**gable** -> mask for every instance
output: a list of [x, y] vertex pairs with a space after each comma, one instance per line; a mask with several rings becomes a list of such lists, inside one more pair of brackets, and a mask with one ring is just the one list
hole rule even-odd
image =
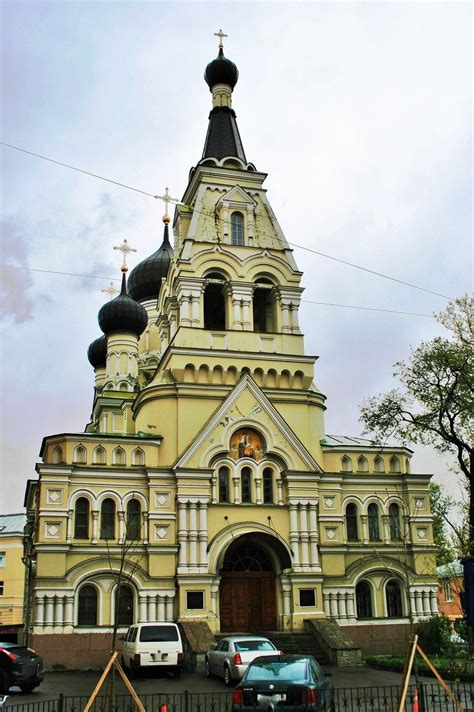
[[227, 207], [233, 207], [233, 208], [245, 205], [248, 205], [255, 209], [257, 202], [247, 194], [239, 185], [236, 185], [224, 195], [220, 198], [215, 207], [220, 207], [223, 205]]

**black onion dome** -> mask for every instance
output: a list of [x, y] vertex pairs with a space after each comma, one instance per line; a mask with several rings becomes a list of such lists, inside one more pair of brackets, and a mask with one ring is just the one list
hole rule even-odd
[[99, 312], [98, 317], [99, 325], [104, 334], [108, 335], [114, 332], [129, 332], [134, 333], [138, 338], [147, 326], [148, 318], [147, 313], [143, 306], [133, 299], [127, 294], [125, 272], [122, 278], [122, 288], [119, 296], [102, 306]]
[[224, 56], [223, 49], [220, 47], [218, 57], [207, 65], [204, 76], [206, 82], [212, 91], [212, 87], [218, 84], [224, 84], [228, 85], [233, 89], [238, 81], [239, 73], [235, 64]]
[[139, 301], [150, 299], [156, 299], [159, 294], [163, 277], [166, 277], [173, 254], [173, 249], [169, 241], [168, 224], [165, 223], [163, 243], [157, 251], [136, 266], [131, 272], [128, 281], [128, 291], [130, 295], [134, 300]]
[[88, 359], [90, 363], [94, 368], [105, 367], [106, 363], [107, 351], [107, 339], [105, 335], [102, 335], [90, 344], [87, 353]]

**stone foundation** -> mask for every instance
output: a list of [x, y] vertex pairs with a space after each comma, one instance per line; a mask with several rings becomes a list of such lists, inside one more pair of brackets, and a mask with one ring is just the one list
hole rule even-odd
[[64, 669], [73, 670], [100, 669], [105, 667], [111, 655], [111, 648], [112, 634], [99, 632], [79, 634], [75, 633], [65, 634], [34, 634], [29, 636], [28, 645], [37, 651], [43, 657], [45, 670]]
[[363, 655], [405, 655], [410, 634], [410, 625], [408, 621], [399, 621], [395, 624], [372, 624], [368, 621], [367, 624], [354, 626], [348, 625], [341, 626], [341, 630], [361, 649]]

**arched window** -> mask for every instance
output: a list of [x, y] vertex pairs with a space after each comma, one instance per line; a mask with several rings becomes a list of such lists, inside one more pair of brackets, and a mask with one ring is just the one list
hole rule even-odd
[[97, 591], [94, 585], [86, 584], [80, 589], [78, 597], [78, 626], [97, 626]]
[[74, 451], [73, 462], [77, 464], [86, 464], [87, 458], [87, 453], [85, 447], [81, 445], [80, 445], [76, 447]]
[[113, 452], [113, 464], [116, 465], [122, 465], [122, 466], [126, 464], [125, 456], [125, 452], [122, 447], [117, 447]]
[[360, 581], [356, 586], [356, 600], [357, 618], [362, 619], [373, 618], [372, 607], [371, 586], [365, 581]]
[[89, 503], [88, 499], [84, 497], [80, 497], [76, 502], [75, 506], [74, 529], [74, 538], [81, 539], [89, 539]]
[[395, 580], [391, 580], [387, 583], [386, 590], [386, 595], [387, 617], [401, 617], [403, 614], [400, 584]]
[[405, 470], [408, 475], [410, 472], [410, 461], [407, 457], [405, 460]]
[[273, 503], [274, 499], [273, 492], [273, 472], [271, 468], [265, 468], [263, 472], [263, 499], [264, 503]]
[[108, 498], [103, 501], [101, 509], [101, 521], [100, 538], [105, 539], [115, 539], [115, 503], [112, 499]]
[[389, 464], [390, 468], [390, 472], [395, 473], [399, 473], [400, 471], [400, 463], [399, 459], [395, 456], [390, 457], [390, 462]]
[[241, 502], [251, 502], [251, 470], [247, 467], [243, 467], [241, 473]]
[[128, 500], [127, 507], [126, 532], [126, 538], [130, 540], [136, 540], [140, 539], [141, 521], [141, 506], [139, 500], [135, 499]]
[[372, 502], [368, 507], [368, 518], [369, 540], [372, 541], [380, 541], [379, 513], [378, 506]]
[[357, 464], [357, 470], [360, 472], [368, 472], [368, 462], [366, 458], [362, 456], [361, 455], [358, 459]]
[[270, 332], [275, 330], [275, 325], [274, 302], [272, 298], [273, 283], [268, 278], [258, 278], [257, 284], [253, 293], [253, 320], [254, 331], [263, 333]]
[[377, 456], [374, 460], [374, 471], [376, 472], [383, 473], [384, 471], [384, 463], [383, 459], [379, 456]]
[[204, 297], [204, 328], [209, 329], [222, 330], [226, 329], [225, 300], [224, 290], [225, 282], [224, 277], [219, 273], [211, 273], [206, 277], [209, 281], [205, 288]]
[[220, 467], [219, 472], [219, 502], [230, 502], [229, 491], [229, 467]]
[[354, 503], [349, 503], [346, 508], [346, 517], [347, 537], [348, 541], [359, 541], [358, 532], [358, 517], [357, 508]]
[[53, 460], [53, 464], [58, 464], [63, 462], [63, 454], [62, 449], [60, 446], [56, 446], [53, 450], [53, 457], [52, 455]]
[[119, 626], [125, 626], [133, 624], [134, 620], [134, 598], [132, 589], [128, 584], [123, 584], [116, 588], [115, 595], [115, 603], [116, 619]]
[[95, 448], [93, 455], [93, 463], [96, 464], [106, 464], [106, 453], [105, 449], [101, 446], [99, 446]]
[[341, 460], [341, 471], [346, 472], [352, 472], [352, 463], [351, 459], [347, 456], [345, 454]]
[[400, 508], [396, 503], [392, 503], [389, 507], [389, 519], [390, 537], [392, 541], [397, 541], [401, 540], [400, 513]]
[[144, 466], [145, 464], [145, 455], [142, 449], [141, 448], [137, 448], [133, 451], [132, 456], [132, 466]]
[[244, 245], [244, 217], [242, 213], [237, 211], [233, 211], [231, 215], [231, 241], [232, 245], [237, 245], [241, 246]]

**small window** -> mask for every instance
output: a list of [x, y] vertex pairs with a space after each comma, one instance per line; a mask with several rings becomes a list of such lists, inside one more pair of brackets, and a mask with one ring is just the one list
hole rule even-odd
[[76, 464], [86, 464], [87, 459], [87, 455], [85, 447], [81, 446], [75, 447], [73, 461]]
[[377, 456], [374, 461], [374, 471], [379, 473], [383, 473], [384, 471], [384, 463], [383, 459], [379, 456]]
[[101, 512], [101, 529], [100, 538], [105, 539], [115, 539], [115, 502], [109, 498], [102, 503]]
[[4, 594], [4, 581], [0, 581], [0, 596], [3, 596]]
[[394, 456], [393, 455], [390, 459], [390, 472], [395, 473], [400, 473], [400, 462], [398, 458]]
[[445, 602], [452, 602], [453, 598], [452, 599], [452, 594], [451, 583], [449, 579], [443, 579], [442, 583], [444, 598], [445, 598]]
[[244, 467], [241, 472], [241, 496], [242, 502], [251, 502], [251, 471], [249, 467]]
[[80, 589], [78, 599], [78, 626], [97, 626], [97, 591], [94, 585], [87, 584]]
[[356, 587], [356, 597], [357, 619], [363, 619], [372, 618], [373, 615], [372, 610], [371, 586], [365, 581], [360, 581]]
[[94, 451], [93, 456], [93, 463], [102, 465], [106, 464], [106, 452], [104, 448], [102, 446], [98, 446]]
[[370, 503], [368, 509], [368, 517], [369, 539], [371, 541], [380, 541], [379, 513], [378, 508], [376, 504]]
[[401, 540], [400, 511], [398, 504], [392, 503], [389, 507], [389, 520], [390, 536], [391, 540], [396, 541]]
[[53, 464], [58, 464], [63, 462], [63, 454], [62, 449], [60, 446], [56, 446], [53, 450]]
[[0, 551], [0, 568], [4, 568], [6, 565], [6, 552], [2, 551]]
[[219, 470], [219, 502], [230, 502], [229, 491], [229, 469], [226, 467], [221, 467]]
[[357, 508], [354, 503], [349, 503], [346, 508], [346, 515], [347, 537], [348, 541], [359, 541], [358, 532], [358, 521]]
[[368, 462], [366, 458], [362, 456], [358, 458], [357, 465], [358, 472], [368, 472]]
[[187, 591], [186, 596], [186, 608], [189, 610], [204, 610], [204, 591]]
[[265, 468], [263, 472], [263, 499], [264, 503], [273, 503], [274, 499], [273, 494], [273, 472], [271, 468]]
[[234, 211], [231, 216], [231, 241], [233, 245], [244, 246], [244, 218], [243, 214], [237, 211]]
[[118, 447], [114, 450], [113, 455], [113, 464], [116, 465], [122, 466], [126, 464], [125, 457], [125, 451], [120, 447]]
[[341, 471], [346, 472], [352, 472], [352, 463], [351, 459], [347, 456], [344, 456], [341, 460]]
[[299, 605], [302, 607], [315, 607], [315, 589], [299, 589]]
[[132, 456], [132, 465], [135, 466], [144, 466], [145, 462], [145, 455], [142, 449], [138, 448], [133, 451]]
[[141, 521], [141, 506], [139, 501], [135, 498], [130, 500], [127, 504], [126, 536], [127, 540], [136, 540], [140, 539]]
[[225, 330], [226, 326], [225, 291], [225, 277], [218, 273], [211, 273], [206, 278], [210, 280], [215, 280], [205, 286], [204, 297], [204, 329]]
[[74, 538], [79, 539], [89, 539], [89, 503], [88, 499], [84, 497], [80, 497], [76, 502], [75, 508], [74, 527]]

